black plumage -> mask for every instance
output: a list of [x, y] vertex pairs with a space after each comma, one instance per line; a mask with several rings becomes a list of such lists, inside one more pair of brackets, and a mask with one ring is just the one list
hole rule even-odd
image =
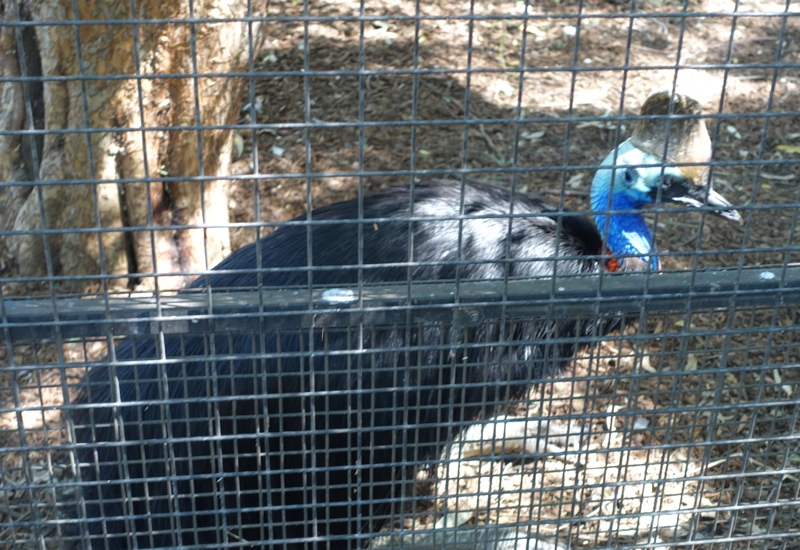
[[[460, 276], [469, 279], [503, 278], [502, 258], [539, 259], [509, 263], [509, 276], [550, 276], [553, 272], [557, 233], [557, 210], [546, 202], [519, 194], [515, 194], [512, 227], [509, 235], [510, 192], [486, 185], [465, 184], [463, 216], [470, 219], [458, 220], [461, 209], [461, 186], [455, 182], [414, 186], [413, 217], [425, 219], [413, 223], [414, 265], [410, 273], [413, 280], [445, 280], [454, 278], [460, 239], [461, 261], [470, 262], [462, 267]], [[409, 222], [405, 220], [411, 215], [409, 187], [403, 186], [365, 196], [363, 200], [364, 282], [404, 281], [408, 279]], [[313, 228], [313, 265], [318, 266], [356, 266], [347, 269], [321, 270], [314, 273], [314, 283], [324, 285], [355, 284], [358, 279], [358, 223], [334, 223], [338, 220], [359, 220], [358, 201], [354, 199], [315, 209], [311, 218], [317, 222], [333, 221]], [[558, 256], [568, 259], [558, 261], [558, 274], [586, 273], [596, 269], [596, 261], [585, 256], [600, 254], [602, 239], [593, 221], [587, 217], [560, 214], [563, 221]], [[282, 227], [261, 241], [262, 264], [265, 268], [305, 268], [308, 264], [306, 247], [307, 233], [305, 226]], [[211, 286], [256, 286], [256, 244], [244, 247], [215, 267], [220, 270], [243, 269], [244, 273], [211, 276]], [[294, 269], [272, 274], [264, 284], [277, 286], [307, 284], [307, 279]], [[506, 242], [509, 237], [510, 249], [506, 255]], [[203, 286], [204, 282], [199, 279], [194, 286]], [[386, 266], [370, 268], [370, 264]], [[306, 220], [304, 215], [294, 221]]]
[[[117, 346], [115, 368], [92, 368], [83, 400], [94, 404], [79, 421], [78, 440], [90, 444], [80, 451], [89, 533], [96, 537], [94, 547], [124, 547], [134, 531], [139, 548], [243, 541], [286, 541], [286, 548], [356, 548], [383, 524], [391, 502], [403, 493], [404, 480], [414, 480], [413, 469], [435, 458], [463, 424], [481, 415], [488, 419], [505, 397], [522, 395], [533, 381], [547, 376], [572, 358], [580, 338], [613, 330], [617, 318], [597, 320], [518, 320], [453, 330], [445, 324], [373, 328], [359, 338], [357, 330], [315, 330], [313, 348], [326, 351], [313, 357], [252, 358], [252, 354], [305, 352], [310, 346], [308, 331], [264, 335], [216, 335], [213, 341], [197, 337], [165, 339], [165, 358], [194, 357], [192, 361], [147, 362], [158, 355], [155, 339]], [[522, 195], [513, 196], [513, 222], [509, 231], [510, 192], [473, 183], [463, 187], [463, 220], [455, 219], [461, 210], [461, 186], [454, 184], [415, 185], [413, 212], [413, 254], [409, 265], [410, 188], [402, 187], [363, 197], [363, 218], [354, 199], [314, 210], [313, 266], [342, 266], [312, 273], [315, 285], [351, 284], [358, 281], [358, 224], [339, 221], [363, 219], [363, 281], [384, 282], [414, 280], [454, 279], [459, 264], [461, 279], [503, 278], [505, 265], [511, 278], [596, 272], [602, 239], [591, 219], [563, 214], [560, 231], [553, 206]], [[255, 244], [246, 246], [219, 264], [209, 279], [212, 288], [256, 286], [256, 245], [261, 247], [262, 285], [282, 287], [308, 284], [307, 228], [300, 224], [281, 227]], [[109, 376], [118, 378], [121, 406], [109, 407], [114, 398]], [[362, 347], [365, 354], [329, 354]], [[236, 356], [226, 360], [208, 360], [213, 347], [216, 356]], [[431, 347], [425, 351], [395, 351], [421, 345]], [[473, 346], [500, 342], [501, 335], [511, 345]], [[204, 287], [207, 278], [201, 276], [193, 286]], [[93, 442], [116, 442], [112, 447]], [[545, 344], [554, 337], [562, 343]]]

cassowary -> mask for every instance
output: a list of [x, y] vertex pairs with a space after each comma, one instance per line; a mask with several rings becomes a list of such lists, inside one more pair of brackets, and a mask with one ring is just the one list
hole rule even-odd
[[[504, 398], [523, 395], [533, 382], [550, 375], [572, 358], [582, 337], [610, 332], [618, 322], [614, 317], [597, 320], [533, 319], [490, 322], [467, 329], [439, 323], [340, 329], [290, 330], [248, 334], [223, 334], [143, 339], [118, 345], [107, 366], [93, 367], [85, 382], [76, 418], [82, 488], [77, 523], [93, 548], [158, 547], [230, 545], [293, 549], [352, 549], [360, 547], [380, 528], [417, 469], [436, 458], [464, 425], [480, 415], [489, 419]], [[513, 196], [513, 220], [509, 221], [511, 193], [487, 185], [422, 185], [399, 187], [363, 197], [360, 251], [358, 224], [341, 221], [361, 219], [356, 199], [313, 210], [311, 266], [330, 268], [313, 271], [313, 283], [321, 285], [434, 280], [545, 276], [661, 268], [650, 231], [638, 209], [659, 199], [709, 210], [734, 221], [740, 219], [729, 203], [706, 185], [706, 166], [663, 166], [667, 163], [708, 162], [711, 144], [695, 100], [660, 92], [647, 99], [642, 115], [681, 115], [685, 118], [640, 119], [632, 137], [608, 156], [595, 175], [590, 196], [595, 220], [560, 214], [548, 203], [521, 195]], [[258, 286], [257, 254], [260, 249], [261, 285], [279, 287], [308, 284], [307, 226], [287, 225], [230, 256], [192, 286], [220, 289]]]

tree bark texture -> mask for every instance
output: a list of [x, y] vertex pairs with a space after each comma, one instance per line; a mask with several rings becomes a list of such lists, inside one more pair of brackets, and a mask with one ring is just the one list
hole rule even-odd
[[[19, 186], [4, 187], [0, 202], [5, 229], [27, 232], [4, 238], [4, 257], [13, 263], [22, 277], [39, 277], [49, 274], [84, 278], [62, 283], [61, 288], [79, 292], [97, 286], [96, 274], [120, 275], [107, 281], [110, 287], [125, 287], [128, 272], [167, 274], [157, 279], [159, 288], [178, 288], [193, 278], [181, 273], [207, 269], [231, 252], [227, 228], [175, 228], [187, 225], [225, 225], [228, 221], [227, 180], [213, 178], [228, 175], [233, 147], [233, 131], [197, 128], [236, 124], [243, 81], [226, 75], [247, 70], [252, 32], [254, 48], [260, 45], [257, 24], [223, 20], [247, 15], [247, 0], [210, 0], [193, 2], [191, 14], [189, 0], [136, 0], [133, 14], [129, 3], [116, 0], [80, 0], [75, 15], [71, 0], [18, 0], [16, 13], [12, 0], [1, 0], [4, 21], [35, 21], [35, 48], [41, 61], [44, 131], [66, 131], [45, 134], [38, 164], [37, 181], [66, 183], [38, 186], [22, 177], [19, 137], [0, 139], [0, 174], [5, 182], [21, 181]], [[0, 27], [0, 70], [3, 76], [18, 76], [23, 66], [30, 77], [31, 55], [19, 49], [21, 27]], [[1, 124], [3, 129], [33, 128], [32, 122], [23, 120], [26, 111], [21, 83], [3, 83]], [[31, 233], [43, 227], [65, 232], [46, 235]], [[154, 277], [141, 277], [142, 287], [153, 288]], [[49, 25], [59, 21], [91, 22], [79, 25]], [[222, 21], [193, 23], [198, 17]], [[144, 230], [121, 231], [125, 226]], [[51, 253], [48, 267], [45, 244]], [[135, 19], [139, 22], [105, 22]], [[200, 181], [195, 176], [211, 178]]]

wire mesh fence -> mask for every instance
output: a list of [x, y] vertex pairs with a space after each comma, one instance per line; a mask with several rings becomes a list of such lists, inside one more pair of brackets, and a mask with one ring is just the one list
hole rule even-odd
[[176, 2], [99, 3], [0, 1], [0, 124], [0, 232], [2, 343], [0, 350], [0, 548], [209, 548], [338, 549], [797, 548], [800, 535], [800, 378], [797, 320], [800, 289], [796, 241], [800, 139], [800, 11], [789, 2], [469, 2]]

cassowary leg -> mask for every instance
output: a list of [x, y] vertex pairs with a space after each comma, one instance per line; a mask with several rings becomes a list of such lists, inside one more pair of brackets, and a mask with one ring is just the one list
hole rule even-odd
[[[450, 445], [443, 458], [446, 462], [448, 480], [455, 481], [461, 477], [461, 466], [465, 461], [484, 459], [524, 460], [547, 454], [568, 462], [576, 462], [576, 457], [568, 453], [567, 448], [579, 448], [587, 432], [578, 425], [565, 425], [545, 420], [534, 420], [522, 417], [498, 416], [488, 423], [475, 424], [466, 430]], [[475, 514], [475, 509], [452, 512], [446, 510], [430, 531], [378, 538], [371, 545], [372, 550], [402, 547], [409, 550], [560, 550], [564, 548], [556, 539], [545, 538], [527, 528], [510, 525], [485, 525], [453, 530], [471, 520]]]
[[448, 453], [447, 462], [455, 462], [477, 458], [520, 459], [533, 458], [537, 455], [552, 454], [567, 462], [575, 462], [575, 457], [566, 453], [568, 448], [579, 448], [588, 431], [584, 428], [573, 424], [565, 425], [545, 420], [508, 416], [498, 416], [490, 423], [475, 424], [463, 432], [453, 443]]
[[485, 525], [457, 531], [449, 531], [439, 532], [435, 530], [421, 533], [379, 538], [370, 546], [370, 550], [387, 550], [394, 549], [415, 550], [566, 550], [566, 546], [551, 538], [541, 538], [527, 529], [506, 525]]

